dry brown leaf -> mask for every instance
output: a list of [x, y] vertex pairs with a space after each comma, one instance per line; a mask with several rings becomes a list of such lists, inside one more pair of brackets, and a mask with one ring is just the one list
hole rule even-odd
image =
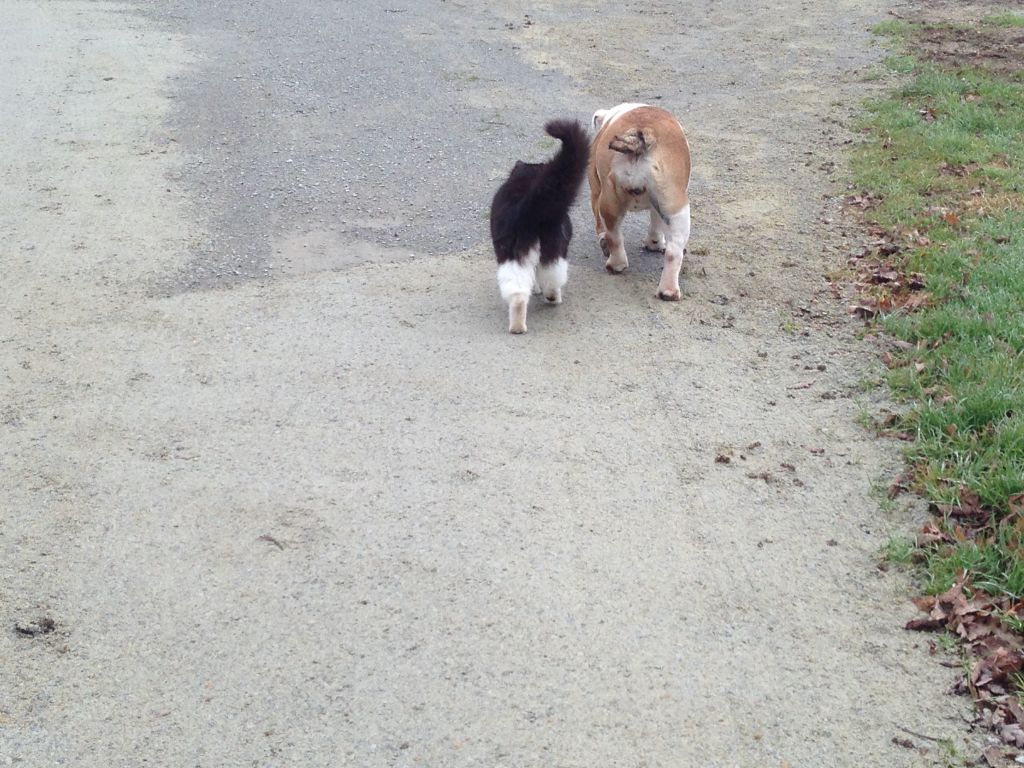
[[927, 305], [930, 300], [930, 294], [926, 293], [917, 293], [908, 298], [902, 305], [904, 309], [913, 310]]
[[920, 619], [912, 619], [905, 624], [905, 629], [913, 631], [936, 631], [944, 628], [946, 623], [944, 619], [939, 619], [924, 618]]
[[1010, 724], [1002, 727], [999, 731], [1000, 738], [1006, 743], [1018, 747], [1024, 747], [1024, 730], [1019, 724]]
[[1008, 508], [1013, 515], [1024, 516], [1024, 492], [1010, 496], [1007, 502]]
[[[941, 531], [933, 521], [929, 521], [922, 527], [921, 531], [917, 534], [916, 541], [917, 546], [922, 547], [937, 543], [946, 543], [952, 541], [951, 537], [947, 534]], [[934, 601], [934, 597], [929, 599]]]
[[982, 755], [987, 765], [991, 768], [997, 768], [1002, 765], [1002, 752], [1000, 748], [996, 746], [991, 746], [982, 751]]
[[1021, 705], [1019, 700], [1016, 696], [1008, 697], [1006, 704], [1008, 712], [1012, 717], [1014, 722], [1020, 724], [1024, 724], [1024, 709]]
[[878, 308], [866, 302], [861, 302], [861, 303], [849, 306], [849, 313], [865, 320], [873, 318], [878, 314]]

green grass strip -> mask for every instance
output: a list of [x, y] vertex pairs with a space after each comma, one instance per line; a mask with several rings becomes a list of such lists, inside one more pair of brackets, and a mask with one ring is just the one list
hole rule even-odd
[[1002, 27], [1024, 27], [1024, 15], [1009, 12], [991, 16], [984, 19], [985, 23], [995, 26]]
[[[993, 514], [992, 523], [974, 537], [959, 536], [959, 543], [932, 548], [926, 555], [926, 589], [934, 594], [950, 588], [958, 568], [967, 569], [975, 586], [993, 593], [1024, 597], [1024, 525], [1011, 500], [1024, 491], [1024, 87], [978, 71], [950, 72], [905, 56], [889, 59], [890, 69], [911, 74], [910, 81], [895, 94], [870, 102], [862, 127], [867, 138], [856, 150], [851, 164], [856, 185], [881, 197], [881, 203], [867, 215], [877, 225], [926, 243], [901, 253], [903, 270], [923, 273], [932, 304], [912, 313], [896, 312], [883, 319], [884, 328], [895, 337], [914, 345], [889, 373], [889, 385], [906, 407], [900, 429], [913, 435], [906, 459], [914, 469], [915, 490], [938, 504], [956, 503], [972, 491]], [[891, 22], [884, 32], [901, 37], [911, 34], [904, 25]], [[989, 19], [989, 23], [1009, 25], [1024, 19], [1010, 14]], [[956, 520], [949, 519], [946, 528], [956, 533]]]

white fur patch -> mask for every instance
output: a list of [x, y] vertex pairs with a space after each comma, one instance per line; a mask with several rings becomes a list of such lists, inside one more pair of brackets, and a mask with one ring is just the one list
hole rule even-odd
[[650, 212], [650, 219], [647, 237], [643, 243], [646, 249], [658, 251], [664, 251], [666, 246], [666, 237], [665, 232], [666, 226], [657, 212], [652, 209]]
[[668, 224], [664, 229], [667, 235], [667, 245], [678, 249], [680, 257], [688, 242], [691, 228], [690, 207], [689, 202], [677, 213], [670, 216]]
[[683, 257], [690, 233], [690, 207], [688, 203], [677, 213], [671, 216], [663, 229], [667, 236], [662, 274], [659, 283], [658, 294], [662, 299], [678, 300], [681, 295], [679, 283], [679, 278]]
[[537, 272], [537, 283], [548, 302], [561, 303], [561, 289], [566, 285], [568, 277], [568, 261], [564, 258], [559, 258], [553, 263], [539, 266]]
[[518, 294], [524, 294], [528, 297], [532, 291], [534, 285], [536, 272], [540, 254], [539, 245], [531, 248], [522, 261], [508, 261], [499, 265], [497, 271], [497, 281], [502, 298], [508, 303], [512, 297]]
[[599, 110], [595, 112], [592, 120], [594, 129], [598, 130], [605, 126], [610, 124], [627, 112], [639, 107], [649, 106], [650, 105], [639, 103], [622, 103], [612, 108]]
[[[652, 159], [646, 155], [638, 159], [617, 152], [611, 159], [610, 169], [609, 173], [616, 181], [620, 187], [629, 188], [646, 188], [650, 182], [652, 174]], [[651, 208], [649, 195], [645, 192], [630, 199], [627, 205], [627, 210], [632, 211], [645, 210]]]

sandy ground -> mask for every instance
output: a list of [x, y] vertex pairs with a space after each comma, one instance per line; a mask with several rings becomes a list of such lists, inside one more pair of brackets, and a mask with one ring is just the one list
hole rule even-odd
[[[481, 174], [467, 161], [457, 190], [483, 211], [496, 178], [540, 136], [532, 111], [578, 113], [650, 93], [681, 113], [694, 145], [694, 254], [679, 305], [656, 300], [657, 260], [637, 253], [642, 224], [633, 221], [632, 271], [619, 279], [605, 274], [583, 210], [565, 305], [533, 308], [527, 337], [508, 337], [482, 218], [441, 207], [422, 213], [442, 222], [418, 240], [364, 225], [365, 238], [288, 210], [266, 219], [257, 210], [235, 248], [221, 193], [200, 170], [201, 140], [183, 124], [225, 29], [202, 35], [122, 4], [2, 0], [5, 45], [0, 48], [0, 364], [0, 691], [0, 760], [23, 766], [912, 766], [942, 764], [935, 744], [899, 730], [959, 738], [964, 702], [944, 694], [953, 676], [902, 623], [913, 614], [902, 578], [875, 568], [888, 534], [911, 526], [910, 512], [881, 513], [870, 488], [897, 463], [893, 448], [869, 439], [855, 424], [871, 359], [820, 278], [851, 246], [838, 225], [829, 170], [842, 158], [843, 122], [864, 92], [863, 73], [879, 55], [865, 30], [885, 12], [882, 2], [761, 5], [708, 1], [687, 15], [671, 4], [507, 4], [474, 43], [549, 80], [562, 104], [541, 102], [489, 152]], [[513, 84], [462, 79], [462, 108], [489, 115]], [[57, 629], [31, 637], [15, 629], [49, 616]], [[637, 64], [635, 40], [658, 65]], [[240, 252], [251, 272], [230, 267]]]

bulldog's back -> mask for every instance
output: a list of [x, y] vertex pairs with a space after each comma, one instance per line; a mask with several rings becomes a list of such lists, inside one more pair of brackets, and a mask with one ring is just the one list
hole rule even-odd
[[599, 124], [593, 145], [592, 180], [602, 186], [611, 181], [617, 192], [625, 196], [630, 194], [629, 190], [648, 185], [655, 187], [659, 201], [667, 213], [679, 212], [688, 202], [687, 188], [690, 174], [690, 152], [685, 134], [678, 120], [670, 113], [662, 108], [645, 105], [624, 104], [609, 110], [600, 111], [594, 115], [595, 125]]

